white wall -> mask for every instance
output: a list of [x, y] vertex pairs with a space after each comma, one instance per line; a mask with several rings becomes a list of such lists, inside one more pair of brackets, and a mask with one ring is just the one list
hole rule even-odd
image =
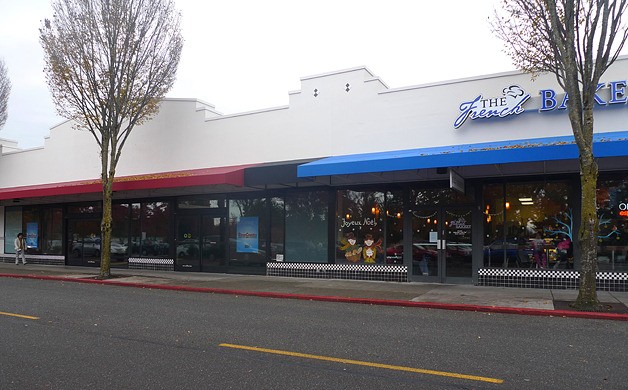
[[[321, 157], [336, 155], [460, 144], [566, 135], [571, 134], [566, 112], [539, 113], [538, 90], [552, 88], [558, 92], [559, 88], [553, 76], [543, 75], [532, 81], [529, 75], [510, 73], [391, 90], [368, 70], [361, 67], [352, 69], [302, 78], [300, 91], [290, 92], [289, 106], [235, 115], [221, 116], [214, 111], [213, 106], [193, 99], [165, 99], [158, 115], [151, 121], [134, 129], [125, 147], [117, 172], [118, 176]], [[42, 148], [0, 154], [0, 188], [72, 181], [97, 179], [101, 173], [97, 147], [90, 133], [73, 129], [69, 121], [52, 129]], [[532, 95], [525, 112], [517, 117], [469, 121], [455, 130], [453, 124], [459, 113], [459, 105], [481, 94], [486, 98], [500, 96], [503, 88], [516, 83]], [[624, 104], [617, 107], [596, 109], [595, 125], [597, 132], [624, 131], [628, 122], [628, 105]], [[608, 82], [628, 79], [628, 59], [622, 58], [608, 71], [602, 81]], [[345, 90], [348, 82], [350, 91]]]

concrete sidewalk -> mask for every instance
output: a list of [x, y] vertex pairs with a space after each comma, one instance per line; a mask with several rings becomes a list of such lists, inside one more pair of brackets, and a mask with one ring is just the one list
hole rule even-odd
[[[29, 278], [105, 284], [121, 286], [246, 295], [269, 297], [386, 305], [407, 306], [443, 309], [537, 315], [608, 319], [628, 321], [628, 311], [621, 313], [595, 313], [556, 309], [556, 303], [560, 303], [561, 308], [568, 307], [562, 302], [576, 300], [577, 290], [556, 290], [509, 288], [427, 283], [406, 283], [366, 281], [294, 278], [245, 275], [196, 273], [116, 269], [111, 270], [116, 278], [105, 281], [95, 280], [98, 268], [36, 265], [15, 265], [11, 263], [0, 263], [0, 277], [25, 277]], [[628, 306], [628, 292], [607, 292], [599, 291], [598, 296], [600, 301], [621, 308]]]

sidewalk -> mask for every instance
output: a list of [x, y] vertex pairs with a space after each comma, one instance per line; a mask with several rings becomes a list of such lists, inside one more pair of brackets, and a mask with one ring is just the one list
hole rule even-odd
[[564, 302], [576, 300], [577, 290], [554, 290], [511, 288], [425, 283], [406, 283], [346, 280], [314, 279], [225, 274], [191, 273], [119, 269], [111, 269], [116, 278], [105, 281], [95, 280], [98, 268], [37, 265], [15, 265], [11, 263], [0, 263], [0, 277], [17, 277], [115, 285], [144, 288], [149, 288], [268, 297], [400, 306], [515, 314], [621, 320], [628, 321], [628, 292], [597, 292], [600, 301], [624, 311], [619, 313], [601, 313], [571, 311]]

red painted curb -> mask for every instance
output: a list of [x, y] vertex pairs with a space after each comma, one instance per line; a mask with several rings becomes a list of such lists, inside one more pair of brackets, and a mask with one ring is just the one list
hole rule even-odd
[[269, 292], [262, 292], [246, 290], [237, 290], [214, 288], [193, 287], [127, 282], [121, 282], [114, 280], [104, 280], [77, 278], [72, 278], [56, 276], [5, 274], [0, 274], [0, 277], [27, 279], [47, 280], [117, 286], [178, 291], [250, 296], [273, 298], [306, 300], [332, 302], [376, 305], [410, 307], [449, 310], [521, 315], [559, 317], [628, 321], [628, 314], [572, 311], [566, 310], [553, 310], [476, 305], [468, 304], [458, 304], [431, 302], [420, 302], [400, 300], [390, 300], [367, 298], [357, 298], [333, 296], [325, 296]]

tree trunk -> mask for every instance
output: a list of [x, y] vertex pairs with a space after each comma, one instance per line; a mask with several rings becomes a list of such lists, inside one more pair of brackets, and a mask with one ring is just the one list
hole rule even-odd
[[110, 266], [111, 239], [112, 213], [112, 186], [113, 178], [109, 176], [103, 183], [103, 211], [101, 225], [101, 258], [99, 279], [107, 279], [111, 277]]
[[115, 171], [110, 165], [112, 162], [109, 155], [111, 146], [108, 138], [103, 135], [103, 142], [101, 148], [101, 172], [103, 204], [101, 227], [101, 258], [99, 279], [107, 279], [111, 277], [110, 267], [111, 243], [112, 209], [112, 193]]
[[598, 309], [600, 304], [597, 296], [596, 287], [597, 259], [597, 246], [599, 226], [596, 205], [596, 193], [598, 173], [598, 168], [591, 149], [586, 151], [581, 151], [580, 161], [581, 179], [581, 223], [579, 232], [580, 254], [581, 258], [580, 283], [579, 293], [573, 307], [583, 310], [594, 310]]

